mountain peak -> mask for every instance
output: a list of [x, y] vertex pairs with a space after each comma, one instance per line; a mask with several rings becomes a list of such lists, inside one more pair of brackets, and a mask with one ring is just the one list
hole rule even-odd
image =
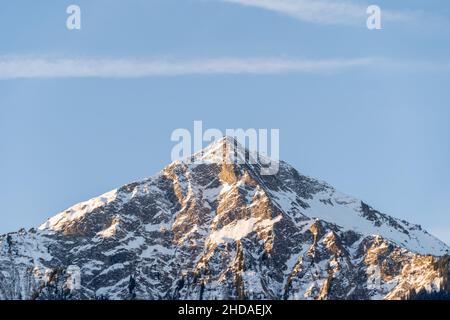
[[[233, 163], [242, 164], [254, 161], [257, 159], [258, 155], [256, 152], [251, 152], [244, 146], [235, 138], [230, 136], [225, 136], [213, 142], [210, 145], [188, 157], [188, 160], [194, 163], [224, 163], [231, 164]], [[256, 159], [250, 158], [251, 157], [256, 157]]]
[[[213, 163], [218, 164], [226, 164], [249, 165], [258, 167], [259, 174], [264, 175], [276, 175], [279, 169], [280, 163], [278, 156], [274, 157], [268, 157], [268, 150], [260, 150], [261, 145], [254, 141], [249, 142], [244, 139], [240, 140], [237, 138], [230, 136], [225, 136], [213, 142], [210, 145], [189, 157], [185, 158], [182, 162], [197, 164]], [[243, 145], [248, 143], [248, 147]], [[274, 155], [271, 149], [271, 155]]]
[[[0, 298], [52, 298], [53, 290], [38, 275], [54, 269], [54, 280], [65, 275], [57, 273], [75, 263], [83, 272], [82, 288], [77, 293], [83, 299], [102, 297], [113, 299], [128, 299], [127, 285], [131, 276], [137, 280], [133, 295], [140, 299], [406, 299], [413, 292], [445, 290], [447, 270], [438, 268], [449, 247], [417, 226], [379, 212], [360, 200], [343, 194], [326, 184], [302, 175], [292, 167], [283, 163], [276, 174], [264, 176], [258, 173], [259, 165], [248, 166], [251, 153], [232, 137], [223, 137], [190, 158], [205, 164], [200, 166], [174, 162], [154, 177], [129, 184], [64, 211], [49, 220], [38, 231], [0, 236]], [[241, 165], [222, 165], [228, 161], [244, 161]], [[39, 288], [34, 291], [21, 288]]]

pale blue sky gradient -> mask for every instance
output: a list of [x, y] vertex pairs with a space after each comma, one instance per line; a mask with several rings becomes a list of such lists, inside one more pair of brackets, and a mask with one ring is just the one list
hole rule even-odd
[[[389, 59], [403, 66], [347, 69], [335, 72], [227, 75], [223, 74], [143, 77], [136, 79], [61, 78], [57, 79], [0, 79], [0, 233], [36, 226], [59, 211], [131, 181], [153, 175], [169, 162], [171, 148], [170, 133], [177, 128], [192, 128], [194, 120], [203, 120], [206, 128], [279, 128], [281, 132], [281, 157], [305, 174], [327, 181], [343, 192], [362, 199], [381, 211], [420, 224], [450, 243], [450, 5], [439, 1], [377, 1], [381, 7], [401, 12], [413, 12], [427, 18], [401, 23], [386, 23], [381, 31], [367, 31], [364, 20], [361, 27], [308, 23], [279, 13], [211, 0], [117, 1], [31, 1], [17, 0], [0, 4], [0, 57], [33, 57], [91, 59], [175, 59], [179, 61], [223, 58], [330, 59], [349, 59], [371, 57]], [[82, 7], [82, 31], [68, 31], [65, 27], [65, 8], [73, 2]], [[365, 1], [348, 1], [359, 5]]]

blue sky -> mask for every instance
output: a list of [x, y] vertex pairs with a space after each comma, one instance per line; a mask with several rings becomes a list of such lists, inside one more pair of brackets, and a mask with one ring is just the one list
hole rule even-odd
[[[202, 120], [206, 128], [280, 128], [281, 157], [305, 174], [325, 180], [340, 190], [364, 200], [383, 212], [420, 224], [450, 243], [450, 67], [450, 5], [434, 0], [375, 1], [386, 15], [382, 30], [368, 31], [363, 10], [369, 3], [364, 1], [282, 0], [282, 7], [269, 0], [151, 0], [114, 1], [110, 0], [34, 1], [17, 0], [1, 3], [0, 21], [0, 233], [38, 225], [59, 211], [131, 181], [153, 175], [170, 161], [171, 148], [170, 133], [177, 128], [192, 128], [194, 120]], [[82, 30], [66, 30], [66, 6], [77, 3], [82, 9]]]

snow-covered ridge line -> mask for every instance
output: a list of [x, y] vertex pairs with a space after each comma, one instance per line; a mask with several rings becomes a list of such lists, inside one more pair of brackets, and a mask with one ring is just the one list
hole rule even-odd
[[[306, 176], [306, 178], [321, 186], [324, 191], [318, 193], [311, 199], [301, 199], [310, 207], [303, 210], [303, 214], [313, 219], [320, 219], [337, 225], [345, 229], [354, 230], [361, 234], [368, 236], [375, 235], [380, 235], [414, 252], [422, 254], [442, 255], [447, 253], [450, 249], [446, 244], [424, 230], [418, 229], [409, 224], [405, 225], [401, 220], [388, 216], [387, 217], [394, 220], [398, 225], [406, 230], [406, 234], [385, 223], [378, 226], [362, 215], [362, 201], [339, 192], [327, 183]], [[82, 218], [96, 209], [114, 202], [127, 203], [139, 190], [141, 194], [149, 191], [145, 188], [151, 188], [151, 181], [164, 174], [165, 168], [158, 175], [152, 178], [136, 182], [140, 187], [135, 189], [133, 193], [127, 194], [119, 188], [84, 202], [78, 204], [56, 215], [40, 226], [38, 230], [61, 231], [64, 226]], [[224, 137], [191, 157], [202, 161], [207, 164], [220, 164], [230, 156], [228, 148], [230, 144], [235, 144], [238, 157], [245, 158], [245, 154], [250, 152], [232, 137]], [[278, 204], [286, 216], [293, 208], [294, 203], [299, 209], [300, 205], [297, 201], [299, 195], [288, 188], [284, 188], [291, 191], [274, 192], [269, 190], [269, 194], [273, 197], [274, 203]], [[281, 162], [283, 170], [295, 170], [287, 163]], [[179, 161], [171, 163], [167, 168], [185, 164]], [[192, 164], [188, 168], [187, 175], [191, 169], [195, 168], [197, 164]], [[220, 187], [226, 190], [226, 184]], [[250, 156], [259, 156], [254, 154]]]
[[42, 230], [46, 230], [59, 231], [66, 223], [74, 221], [79, 219], [96, 209], [102, 206], [109, 204], [117, 199], [118, 192], [117, 188], [98, 197], [93, 198], [87, 201], [79, 203], [60, 213], [54, 216], [48, 220], [37, 229]]
[[[227, 153], [205, 153], [207, 158], [215, 160], [200, 166], [179, 162], [172, 163], [153, 178], [131, 183], [63, 211], [43, 224], [39, 230], [21, 231], [0, 237], [0, 299], [134, 299], [384, 299], [409, 299], [411, 292], [446, 290], [443, 275], [447, 274], [446, 245], [417, 226], [378, 212], [359, 200], [340, 193], [327, 184], [301, 174], [283, 161], [276, 176], [259, 175], [258, 164], [224, 165], [220, 157]], [[77, 265], [82, 271], [82, 288], [67, 295], [62, 282], [67, 275], [67, 268]], [[53, 282], [44, 279], [47, 269]], [[219, 145], [211, 145], [208, 150], [217, 150]]]
[[[134, 197], [149, 192], [149, 188], [152, 188], [151, 184], [152, 180], [156, 179], [164, 173], [162, 171], [152, 177], [136, 181], [87, 200], [79, 203], [65, 210], [58, 213], [50, 218], [44, 223], [39, 226], [37, 230], [44, 231], [61, 231], [66, 224], [79, 220], [95, 210], [115, 202], [123, 205], [129, 201]], [[133, 192], [127, 192], [122, 190], [129, 185], [137, 185]]]

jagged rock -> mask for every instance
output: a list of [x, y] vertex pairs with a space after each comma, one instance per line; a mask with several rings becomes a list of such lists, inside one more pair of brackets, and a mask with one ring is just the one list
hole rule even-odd
[[[226, 163], [232, 139], [224, 138], [192, 157], [196, 163], [174, 162], [152, 178], [130, 184], [73, 207], [51, 218], [37, 230], [21, 231], [0, 236], [0, 299], [402, 299], [423, 298], [428, 295], [448, 296], [449, 284], [448, 246], [417, 226], [380, 213], [361, 201], [342, 194], [327, 184], [302, 175], [288, 164], [281, 162], [279, 174], [272, 176], [261, 175], [259, 163]], [[81, 287], [74, 290], [66, 286], [68, 266], [78, 266], [81, 270]], [[258, 157], [239, 146], [239, 155]]]

